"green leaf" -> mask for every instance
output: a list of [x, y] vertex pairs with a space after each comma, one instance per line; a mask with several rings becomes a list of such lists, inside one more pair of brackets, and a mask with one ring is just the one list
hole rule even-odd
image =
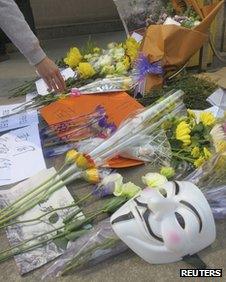
[[49, 218], [49, 221], [52, 225], [53, 224], [57, 223], [59, 219], [59, 215], [57, 213], [53, 213]]
[[[67, 247], [69, 240], [64, 236], [57, 238], [53, 240], [53, 242], [59, 249], [66, 250], [67, 248]], [[59, 232], [58, 234], [60, 234]]]
[[183, 142], [179, 140], [170, 140], [170, 143], [172, 148], [176, 148], [177, 149], [182, 148], [183, 144]]
[[79, 230], [81, 231], [77, 231], [71, 232], [64, 237], [70, 241], [74, 241], [84, 235], [90, 231], [88, 230]]
[[195, 132], [199, 132], [197, 133], [203, 132], [204, 128], [203, 124], [202, 123], [198, 123], [200, 124], [195, 125], [192, 131]]

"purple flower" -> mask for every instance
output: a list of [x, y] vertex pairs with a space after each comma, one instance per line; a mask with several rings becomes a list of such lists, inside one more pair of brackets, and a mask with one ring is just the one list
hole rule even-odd
[[103, 198], [108, 196], [113, 195], [113, 193], [115, 189], [115, 183], [113, 182], [112, 182], [108, 183], [108, 184], [104, 186], [102, 185], [98, 185], [94, 187], [93, 192], [94, 195], [99, 198]]
[[224, 133], [226, 133], [226, 123], [224, 123], [223, 126]]
[[103, 106], [99, 105], [98, 105], [95, 110], [99, 115], [105, 115], [106, 113], [105, 108]]
[[108, 125], [106, 116], [102, 116], [99, 121], [98, 124], [101, 128], [106, 128]]

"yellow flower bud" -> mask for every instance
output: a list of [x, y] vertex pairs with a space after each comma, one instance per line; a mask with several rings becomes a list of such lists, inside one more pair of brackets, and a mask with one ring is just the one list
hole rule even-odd
[[73, 149], [73, 150], [68, 151], [66, 155], [65, 162], [69, 164], [74, 163], [76, 160], [79, 154], [76, 150]]
[[85, 177], [84, 175], [85, 180], [89, 182], [90, 183], [95, 184], [99, 182], [100, 180], [99, 173], [98, 169], [94, 168], [89, 168], [91, 169], [87, 169], [85, 172]]
[[76, 164], [78, 168], [82, 169], [86, 169], [95, 167], [95, 165], [93, 161], [87, 156], [84, 156], [86, 155], [80, 153], [77, 158], [76, 157], [75, 164]]
[[195, 158], [199, 158], [200, 154], [200, 151], [199, 146], [198, 148], [197, 146], [193, 148], [191, 152], [191, 156]]

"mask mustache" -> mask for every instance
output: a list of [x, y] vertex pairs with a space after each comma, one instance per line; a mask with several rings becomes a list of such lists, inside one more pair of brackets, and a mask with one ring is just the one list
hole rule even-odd
[[135, 218], [132, 212], [129, 212], [129, 213], [122, 215], [114, 219], [111, 223], [114, 224], [125, 221], [131, 220]]

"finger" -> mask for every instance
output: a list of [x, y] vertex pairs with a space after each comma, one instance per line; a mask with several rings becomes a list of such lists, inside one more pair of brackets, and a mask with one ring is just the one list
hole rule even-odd
[[61, 71], [58, 71], [57, 76], [57, 77], [59, 81], [59, 85], [58, 86], [61, 90], [62, 91], [66, 90], [66, 84], [64, 79], [60, 72]]
[[55, 78], [52, 78], [51, 83], [52, 86], [55, 92], [59, 92], [59, 89], [54, 79]]
[[58, 88], [60, 92], [63, 92], [65, 89], [62, 83], [62, 82], [58, 76], [57, 74], [54, 78], [54, 81]]
[[43, 78], [48, 88], [48, 90], [50, 93], [53, 88], [51, 84], [51, 79], [49, 79], [46, 77], [47, 78]]
[[50, 92], [52, 91], [50, 90], [55, 90], [53, 91], [58, 92], [58, 89], [53, 79], [51, 78], [46, 79], [48, 80], [48, 84], [50, 85], [50, 89], [47, 90]]

